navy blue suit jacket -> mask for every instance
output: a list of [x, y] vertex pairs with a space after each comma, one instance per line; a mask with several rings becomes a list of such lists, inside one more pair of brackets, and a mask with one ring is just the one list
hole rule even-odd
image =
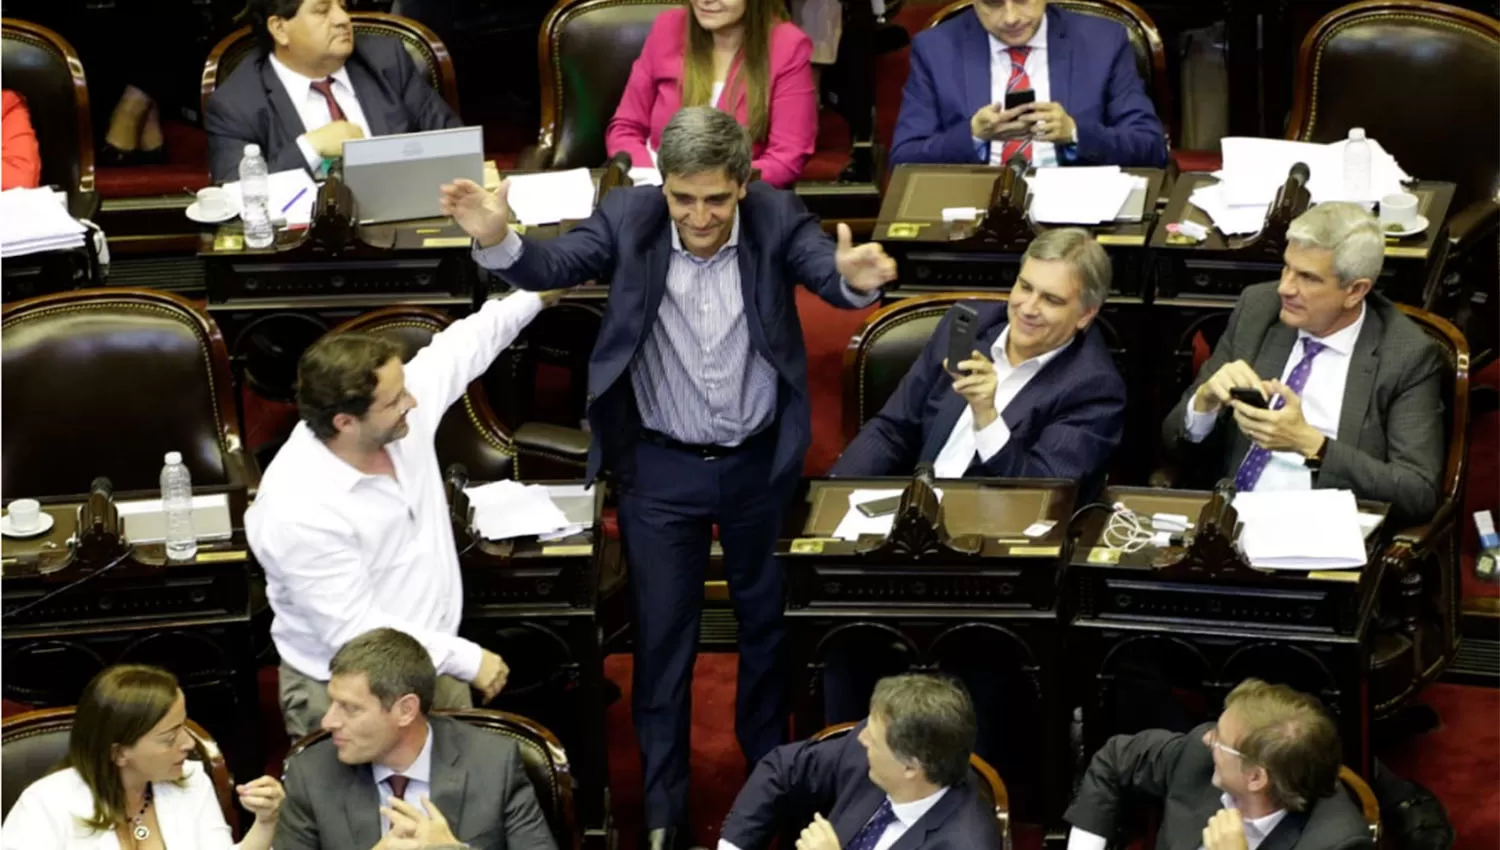
[[[257, 48], [216, 88], [207, 103], [203, 126], [208, 134], [211, 175], [215, 182], [238, 180], [238, 168], [245, 144], [258, 143], [272, 173], [308, 167], [295, 139], [308, 131], [263, 49]], [[463, 123], [428, 81], [397, 38], [357, 34], [354, 51], [345, 64], [362, 112], [374, 136], [453, 128]]]
[[[1165, 133], [1137, 69], [1133, 51], [1124, 28], [1116, 22], [1049, 6], [1046, 10], [1049, 98], [1062, 106], [1077, 124], [1078, 145], [1058, 147], [1060, 164], [1109, 164], [1122, 166], [1165, 167], [1168, 155]], [[979, 108], [992, 102], [989, 37], [972, 8], [936, 27], [919, 34], [912, 40], [910, 66], [890, 155], [890, 163], [988, 163], [988, 148], [980, 158], [971, 134], [970, 119]]]
[[[966, 476], [1061, 478], [1097, 484], [1122, 437], [1127, 390], [1098, 329], [1093, 326], [1080, 334], [1042, 368], [1004, 409], [1001, 417], [1012, 434], [1003, 449], [984, 463], [975, 458]], [[943, 370], [952, 323], [946, 315], [918, 357], [879, 413], [865, 424], [831, 469], [831, 476], [858, 477], [910, 474], [918, 464], [936, 460], [968, 402], [951, 388], [953, 379]], [[987, 355], [1007, 323], [1006, 303], [966, 302], [978, 311], [976, 347]]]
[[[604, 468], [626, 475], [641, 423], [628, 370], [655, 324], [664, 293], [671, 252], [671, 221], [663, 191], [657, 187], [636, 187], [611, 191], [591, 217], [553, 240], [526, 239], [520, 259], [499, 275], [518, 288], [539, 291], [568, 287], [592, 280], [610, 280], [610, 291], [599, 336], [590, 358], [586, 414], [592, 431], [587, 477], [591, 480]], [[795, 193], [752, 181], [738, 207], [740, 227], [737, 255], [750, 344], [777, 372], [778, 441], [768, 482], [799, 475], [811, 434], [805, 346], [793, 288], [800, 282], [835, 307], [855, 308], [844, 296], [842, 280], [835, 264], [835, 245]]]
[[[742, 850], [763, 850], [774, 835], [787, 828], [801, 830], [805, 810], [821, 813], [833, 824], [842, 846], [848, 847], [855, 834], [872, 817], [887, 795], [869, 779], [869, 759], [856, 738], [865, 726], [863, 722], [843, 736], [818, 743], [805, 741], [778, 747], [761, 760], [734, 801], [720, 836]], [[998, 846], [998, 830], [994, 815], [969, 780], [949, 788], [948, 792], [894, 844], [891, 850], [984, 850]]]

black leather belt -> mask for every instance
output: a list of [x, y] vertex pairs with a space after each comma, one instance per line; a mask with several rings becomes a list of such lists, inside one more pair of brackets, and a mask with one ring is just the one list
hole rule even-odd
[[640, 429], [640, 439], [651, 444], [697, 456], [706, 459], [717, 459], [733, 456], [754, 447], [774, 432], [774, 423], [734, 446], [728, 446], [716, 444], [693, 444], [685, 443], [660, 432], [644, 428]]

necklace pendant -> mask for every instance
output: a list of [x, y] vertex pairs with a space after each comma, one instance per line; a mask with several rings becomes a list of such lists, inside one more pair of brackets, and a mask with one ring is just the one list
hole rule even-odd
[[144, 824], [137, 823], [134, 827], [133, 832], [134, 838], [138, 841], [145, 841], [149, 839], [151, 835], [150, 829]]

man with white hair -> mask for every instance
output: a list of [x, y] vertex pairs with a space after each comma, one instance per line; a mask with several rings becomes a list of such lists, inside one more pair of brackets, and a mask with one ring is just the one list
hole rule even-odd
[[[1214, 460], [1201, 465], [1223, 476], [1233, 476], [1239, 492], [1323, 488], [1352, 490], [1358, 498], [1389, 502], [1395, 522], [1424, 522], [1436, 509], [1445, 445], [1440, 394], [1441, 354], [1434, 342], [1388, 299], [1372, 290], [1383, 264], [1384, 240], [1376, 219], [1357, 204], [1324, 202], [1300, 216], [1289, 225], [1281, 281], [1254, 285], [1244, 290], [1213, 353], [1162, 428], [1168, 448], [1195, 448]], [[1233, 397], [1237, 387], [1258, 392], [1265, 406]]]

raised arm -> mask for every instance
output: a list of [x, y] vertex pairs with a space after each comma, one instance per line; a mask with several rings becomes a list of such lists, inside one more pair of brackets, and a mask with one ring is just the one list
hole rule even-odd
[[412, 413], [424, 433], [434, 433], [444, 413], [463, 393], [470, 383], [480, 377], [502, 351], [509, 347], [543, 307], [542, 299], [534, 293], [520, 292], [502, 298], [488, 300], [480, 311], [453, 324], [435, 336], [405, 367], [407, 388], [420, 403]]
[[510, 182], [507, 178], [492, 194], [467, 179], [442, 186], [441, 209], [475, 240], [474, 258], [481, 266], [502, 271], [507, 282], [521, 289], [540, 291], [568, 288], [604, 277], [613, 267], [617, 255], [611, 219], [622, 217], [625, 191], [612, 192], [590, 217], [556, 238], [543, 241], [523, 239], [509, 224], [511, 212], [508, 202]]

